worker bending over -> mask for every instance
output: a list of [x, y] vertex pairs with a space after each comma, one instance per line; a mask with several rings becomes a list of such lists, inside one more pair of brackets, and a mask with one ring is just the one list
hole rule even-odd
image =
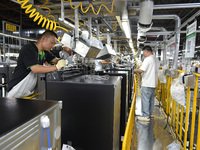
[[[29, 43], [21, 48], [18, 59], [16, 68], [15, 69], [11, 80], [8, 84], [8, 88], [7, 90], [8, 92], [7, 97], [12, 98], [20, 98], [28, 96], [34, 93], [34, 90], [36, 86], [37, 80], [37, 74], [40, 73], [46, 73], [58, 70], [62, 69], [61, 68], [66, 66], [66, 64], [65, 60], [61, 60], [57, 58], [48, 51], [53, 48], [57, 41], [57, 36], [55, 32], [48, 30], [46, 30], [37, 41], [36, 43]], [[55, 65], [49, 66], [45, 66], [45, 62], [52, 63], [57, 64]]]

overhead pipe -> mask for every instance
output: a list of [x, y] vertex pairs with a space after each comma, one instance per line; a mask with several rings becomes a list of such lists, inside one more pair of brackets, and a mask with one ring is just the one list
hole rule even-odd
[[96, 26], [97, 29], [96, 34], [98, 41], [99, 39], [100, 36], [99, 35], [100, 29], [99, 31], [99, 26]]
[[88, 19], [88, 29], [89, 35], [88, 39], [90, 39], [92, 36], [92, 18], [90, 16]]
[[144, 28], [150, 28], [152, 24], [152, 22], [153, 8], [154, 2], [151, 0], [144, 0], [140, 2], [140, 11], [139, 16], [138, 27], [139, 31], [140, 29], [142, 30]]
[[[181, 21], [179, 17], [180, 16], [174, 15], [154, 15], [153, 14], [152, 19], [172, 19], [176, 21], [175, 26], [175, 30], [180, 27], [181, 23]], [[174, 54], [173, 68], [176, 69], [178, 68], [178, 63], [177, 65], [178, 58], [178, 54], [180, 43], [180, 33], [176, 33], [176, 38], [175, 36], [176, 42], [175, 40], [176, 44], [176, 48]], [[164, 48], [165, 50], [163, 54], [163, 64], [166, 65], [166, 47], [167, 49], [166, 44], [167, 37], [168, 36], [164, 35], [164, 41], [162, 43], [164, 44]], [[167, 31], [163, 28], [162, 27], [163, 32], [165, 32]]]
[[[200, 3], [184, 3], [180, 4], [168, 4], [158, 5], [154, 5], [153, 8], [154, 10], [159, 9], [178, 9], [185, 8], [183, 9], [188, 8], [199, 8], [200, 7]], [[140, 8], [140, 6], [130, 6], [129, 5], [128, 10], [134, 9], [139, 10]]]
[[78, 31], [79, 26], [79, 22], [78, 13], [78, 9], [76, 9], [74, 10], [75, 16], [75, 40], [77, 41], [79, 38], [79, 29]]
[[[175, 31], [171, 33], [171, 35], [166, 38], [168, 38], [174, 35], [175, 33], [177, 35], [177, 39], [176, 37], [177, 43], [180, 43], [180, 30], [190, 22], [196, 18], [196, 17], [200, 15], [200, 10], [197, 12], [191, 17], [187, 20], [181, 25], [179, 26], [180, 25], [176, 25], [178, 26], [175, 30]], [[177, 65], [178, 57], [178, 51], [176, 51], [176, 54], [173, 54], [177, 56], [177, 59], [175, 56], [176, 60], [175, 58], [174, 61], [173, 67], [176, 67], [177, 70], [178, 66], [178, 63]], [[178, 24], [178, 22], [175, 23]], [[177, 50], [177, 47], [176, 48]]]
[[[172, 67], [173, 69], [177, 69], [178, 67], [178, 54], [180, 43], [180, 32], [176, 32], [178, 33], [174, 34], [175, 36], [175, 40], [176, 46], [173, 59], [173, 63]], [[177, 30], [181, 25], [181, 20], [179, 16], [175, 15], [155, 15], [151, 18], [156, 19], [171, 19], [175, 20], [175, 30]], [[161, 44], [164, 42], [165, 54], [163, 54], [163, 58], [166, 57], [166, 42], [168, 38], [166, 35], [164, 38], [164, 40]], [[166, 65], [166, 59], [162, 59], [164, 60], [164, 63], [162, 64]]]
[[[175, 32], [176, 30], [179, 31], [181, 30], [179, 28], [181, 25], [181, 21], [179, 17], [180, 16], [174, 15], [154, 15], [153, 14], [152, 19], [172, 19], [176, 21], [175, 26]], [[178, 54], [180, 42], [180, 32], [177, 32], [176, 35], [176, 39], [175, 37], [176, 41], [176, 47], [175, 51], [174, 56], [173, 68], [176, 69], [178, 68], [178, 63], [177, 65], [178, 58]], [[165, 37], [163, 42], [159, 44], [162, 44], [164, 42], [165, 45], [166, 43], [167, 37]], [[166, 44], [165, 47], [166, 49]], [[178, 28], [179, 30], [177, 30]]]
[[143, 44], [147, 40], [146, 36], [146, 32], [151, 29], [152, 23], [153, 8], [154, 2], [151, 0], [143, 0], [141, 1], [140, 2], [140, 9], [139, 18], [137, 26], [138, 31], [137, 40], [138, 43], [137, 44], [138, 49], [140, 49], [140, 44]]
[[[163, 59], [163, 66], [167, 65], [166, 55], [167, 45], [166, 39], [167, 35], [169, 35], [172, 31], [171, 32], [166, 30], [164, 27], [152, 27], [151, 30], [160, 30], [163, 32], [147, 32], [146, 35], [163, 35], [164, 37], [165, 42], [162, 44], [164, 44]], [[152, 45], [156, 46], [155, 43]]]

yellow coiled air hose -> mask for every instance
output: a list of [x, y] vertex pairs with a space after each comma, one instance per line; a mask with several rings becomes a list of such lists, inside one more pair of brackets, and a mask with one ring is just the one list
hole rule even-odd
[[[33, 18], [34, 17], [33, 21], [36, 22], [38, 20], [39, 20], [37, 24], [40, 25], [42, 22], [42, 27], [45, 27], [46, 25], [46, 29], [52, 30], [54, 31], [58, 28], [65, 30], [67, 33], [68, 31], [68, 30], [60, 26], [57, 26], [57, 24], [58, 22], [50, 20], [45, 17], [38, 12], [36, 12], [36, 8], [32, 8], [33, 5], [31, 4], [26, 4], [30, 1], [28, 0], [17, 0], [17, 2], [22, 4], [21, 7], [22, 9], [26, 9], [25, 12], [27, 14], [29, 14], [29, 18]], [[43, 7], [46, 3], [40, 8], [51, 10], [49, 8]], [[55, 17], [51, 15], [49, 16], [49, 14], [46, 16], [52, 17]]]
[[108, 9], [105, 4], [101, 4], [97, 12], [96, 13], [92, 4], [90, 4], [86, 10], [83, 10], [82, 2], [80, 2], [75, 8], [72, 4], [72, 0], [66, 0], [68, 1], [64, 0], [62, 1], [65, 2], [70, 2], [70, 5], [72, 9], [76, 9], [80, 6], [81, 7], [81, 11], [84, 13], [85, 13], [89, 10], [90, 6], [92, 10], [95, 15], [98, 15], [100, 11], [102, 6], [110, 13], [112, 13], [113, 9], [114, 1], [116, 0], [113, 0], [111, 8], [111, 10]]

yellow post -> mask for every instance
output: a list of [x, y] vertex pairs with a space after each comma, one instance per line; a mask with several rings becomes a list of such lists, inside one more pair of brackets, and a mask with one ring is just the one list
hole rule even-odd
[[184, 108], [185, 107], [181, 106], [181, 116], [180, 127], [179, 134], [180, 132], [179, 136], [179, 140], [182, 141], [182, 135], [183, 121], [183, 116]]
[[196, 75], [195, 82], [194, 95], [193, 100], [193, 104], [192, 119], [191, 130], [190, 145], [190, 150], [192, 150], [193, 149], [194, 137], [195, 124], [196, 112], [197, 97], [198, 85], [198, 78]]
[[179, 123], [179, 116], [180, 104], [178, 104], [177, 115], [176, 130], [176, 134], [178, 135]]
[[188, 87], [187, 90], [187, 96], [186, 111], [185, 123], [185, 127], [184, 142], [184, 150], [186, 150], [187, 142], [187, 138], [188, 126], [189, 122], [188, 124], [189, 116], [189, 112], [190, 98], [190, 87]]
[[165, 104], [166, 104], [165, 112], [167, 112], [167, 81], [164, 85], [165, 90], [164, 93], [165, 97], [164, 95]]
[[174, 100], [172, 98], [172, 103], [171, 116], [171, 120], [170, 125], [172, 125], [173, 121], [173, 117], [174, 105]]
[[165, 111], [165, 106], [164, 97], [165, 89], [164, 88], [164, 84], [162, 84], [162, 92], [163, 90], [162, 95], [162, 105]]
[[168, 88], [169, 92], [169, 98], [168, 102], [169, 100], [168, 105], [169, 103], [168, 108], [169, 106], [168, 110], [170, 112], [168, 112], [170, 116], [170, 113], [171, 109], [170, 111], [171, 105], [171, 100], [172, 102], [170, 90], [171, 84], [171, 80], [173, 79], [169, 78], [169, 90]]
[[164, 94], [163, 99], [164, 105], [164, 109], [166, 113], [167, 106], [166, 97], [166, 91], [165, 84], [163, 82]]
[[168, 116], [170, 111], [169, 109], [169, 105], [171, 104], [169, 104], [170, 90], [170, 78], [168, 76], [167, 80], [168, 78], [167, 83], [167, 107], [166, 112]]
[[173, 129], [175, 129], [175, 125], [176, 113], [176, 101], [174, 101], [174, 105], [173, 114]]
[[198, 129], [197, 142], [197, 148], [196, 146], [197, 150], [199, 150], [200, 148], [200, 112], [199, 110], [199, 114], [198, 125]]

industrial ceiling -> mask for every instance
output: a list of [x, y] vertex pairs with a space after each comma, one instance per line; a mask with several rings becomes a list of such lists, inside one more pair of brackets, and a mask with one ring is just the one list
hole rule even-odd
[[[124, 13], [124, 6], [129, 20], [131, 32], [131, 36], [133, 43], [134, 48], [137, 49], [138, 22], [140, 11], [140, 2], [142, 1], [136, 0], [91, 0], [87, 1], [83, 0], [73, 0], [71, 3], [74, 8], [76, 6], [82, 2], [83, 9], [85, 12], [89, 5], [93, 6], [95, 12], [97, 12], [102, 4], [103, 4], [109, 9], [107, 10], [103, 5], [100, 10], [99, 14], [95, 15], [91, 7], [85, 14], [81, 9], [81, 7], [78, 8], [78, 12], [79, 24], [81, 29], [88, 29], [88, 23], [91, 18], [92, 30], [93, 36], [97, 36], [95, 28], [98, 26], [100, 30], [100, 35], [99, 39], [106, 42], [108, 35], [111, 38], [112, 44], [115, 40], [119, 46], [123, 49], [129, 49], [126, 37], [121, 27], [120, 19]], [[200, 5], [199, 0], [154, 0], [152, 21], [152, 25], [150, 29], [146, 33], [147, 40], [144, 44], [155, 46], [160, 42], [162, 42], [166, 36], [169, 36], [172, 32], [176, 30], [177, 26], [177, 20], [179, 20], [181, 25], [189, 19], [196, 13], [198, 13]], [[38, 21], [33, 22], [33, 18], [29, 18], [29, 15], [25, 13], [25, 9], [21, 9], [21, 4], [15, 2], [18, 0], [1, 0], [0, 5], [0, 20], [11, 22], [16, 24], [21, 25], [22, 29], [42, 29], [41, 25], [37, 25]], [[62, 9], [64, 9], [64, 19], [70, 23], [74, 24], [75, 18], [75, 10], [70, 6], [70, 0], [64, 0], [66, 1], [58, 0], [27, 0], [28, 2], [33, 4], [32, 8], [36, 8], [37, 11], [41, 13], [53, 15], [57, 22], [61, 15]], [[180, 49], [184, 48], [186, 36], [186, 26], [181, 28], [180, 45]], [[195, 18], [197, 21], [197, 26], [200, 26], [200, 20], [198, 14]], [[198, 33], [197, 31], [197, 45], [200, 45]], [[64, 26], [62, 23], [61, 26], [63, 25], [66, 29], [71, 30], [70, 26]], [[108, 11], [112, 9], [112, 3], [113, 5], [113, 9], [111, 13]], [[0, 23], [1, 31], [3, 26]], [[64, 7], [61, 7], [61, 1], [62, 3]], [[53, 19], [53, 17], [49, 17], [49, 19]], [[190, 22], [186, 23], [190, 25]], [[24, 1], [26, 0], [19, 0]], [[40, 8], [45, 7], [47, 8]]]

